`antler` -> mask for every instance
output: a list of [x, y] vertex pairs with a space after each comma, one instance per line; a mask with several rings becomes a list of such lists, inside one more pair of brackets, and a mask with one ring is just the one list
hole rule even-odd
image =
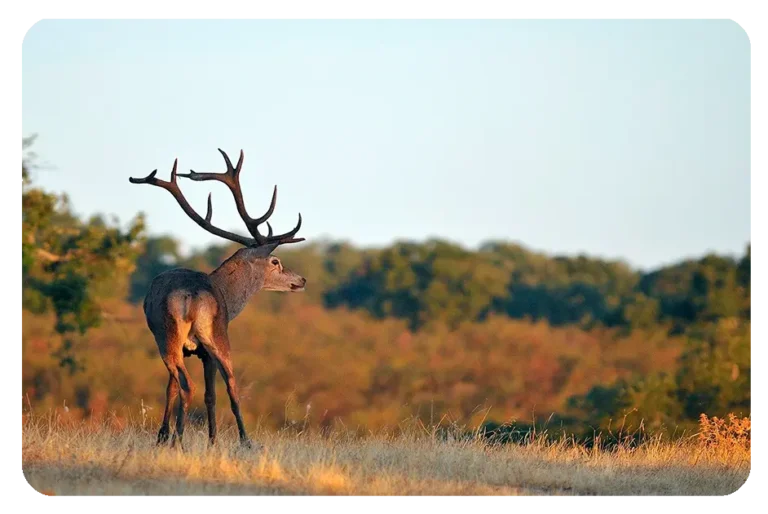
[[254, 238], [250, 238], [218, 228], [210, 223], [212, 216], [212, 199], [209, 193], [205, 219], [201, 217], [189, 204], [178, 186], [176, 179], [177, 175], [186, 176], [195, 180], [207, 180], [193, 177], [194, 171], [188, 175], [177, 174], [177, 158], [172, 169], [170, 182], [155, 177], [157, 169], [144, 178], [129, 178], [130, 182], [136, 184], [149, 184], [157, 186], [169, 191], [189, 217], [205, 230], [218, 236], [241, 244], [245, 246], [260, 246], [268, 244], [273, 244], [277, 245], [303, 241], [305, 238], [294, 238], [301, 225], [301, 218], [299, 214], [299, 223], [291, 232], [277, 236], [272, 236], [272, 227], [267, 223], [269, 230], [267, 237], [260, 234], [255, 226], [267, 219], [274, 209], [276, 198], [276, 187], [270, 208], [264, 217], [255, 220], [247, 217], [237, 176], [241, 167], [243, 158], [242, 152], [236, 169], [232, 167], [231, 162], [224, 152], [220, 150], [226, 160], [228, 169], [225, 174], [196, 174], [199, 175], [225, 175], [233, 177], [227, 184], [235, 197], [238, 210]]
[[[293, 238], [301, 227], [302, 221], [300, 212], [297, 225], [290, 231], [276, 236], [272, 236], [272, 226], [266, 221], [271, 217], [276, 205], [277, 188], [275, 185], [269, 208], [264, 215], [258, 218], [251, 218], [246, 211], [239, 177], [244, 159], [244, 154], [241, 149], [237, 165], [233, 166], [229, 157], [222, 149], [218, 149], [225, 161], [227, 169], [224, 173], [199, 173], [192, 170], [187, 174], [177, 174], [181, 176], [196, 181], [214, 180], [224, 183], [230, 190], [234, 198], [238, 212], [255, 241], [257, 245], [274, 244], [285, 244], [303, 241], [305, 238]], [[267, 222], [268, 232], [267, 236], [262, 235], [258, 229], [258, 225]]]

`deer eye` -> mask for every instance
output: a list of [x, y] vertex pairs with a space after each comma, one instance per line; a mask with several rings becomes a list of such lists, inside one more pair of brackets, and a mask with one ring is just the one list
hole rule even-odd
[[277, 259], [273, 259], [271, 263], [276, 266], [280, 263], [279, 262]]

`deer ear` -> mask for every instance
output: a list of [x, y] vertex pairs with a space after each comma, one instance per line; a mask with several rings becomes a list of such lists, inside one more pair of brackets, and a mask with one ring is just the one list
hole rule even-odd
[[271, 244], [260, 245], [262, 246], [253, 247], [255, 251], [256, 256], [261, 257], [267, 257], [278, 247], [279, 243], [269, 243]]

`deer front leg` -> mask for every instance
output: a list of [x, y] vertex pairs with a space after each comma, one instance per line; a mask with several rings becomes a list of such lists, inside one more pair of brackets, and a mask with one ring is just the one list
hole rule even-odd
[[237, 423], [241, 444], [248, 448], [252, 447], [251, 442], [247, 435], [240, 411], [238, 390], [234, 375], [230, 356], [228, 336], [225, 331], [222, 331], [213, 338], [202, 336], [198, 336], [206, 351], [215, 363], [224, 379], [231, 404], [231, 408]]

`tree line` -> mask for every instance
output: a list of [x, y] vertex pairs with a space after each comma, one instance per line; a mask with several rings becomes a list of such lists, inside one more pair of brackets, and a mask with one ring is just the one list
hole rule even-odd
[[[238, 361], [252, 370], [259, 398], [252, 403], [254, 416], [269, 413], [272, 424], [286, 423], [297, 417], [284, 406], [288, 403], [323, 405], [323, 412], [313, 411], [310, 418], [321, 425], [333, 419], [354, 420], [365, 426], [383, 426], [403, 416], [448, 413], [476, 421], [480, 405], [494, 406], [486, 422], [497, 422], [538, 409], [545, 417], [555, 412], [561, 423], [576, 427], [606, 427], [619, 417], [631, 426], [643, 423], [669, 427], [694, 422], [699, 415], [750, 414], [750, 245], [740, 257], [709, 255], [648, 271], [635, 270], [623, 262], [579, 256], [550, 256], [511, 242], [493, 241], [473, 251], [439, 239], [421, 242], [401, 241], [383, 248], [358, 248], [346, 242], [322, 241], [278, 250], [284, 263], [310, 279], [304, 295], [259, 294], [232, 327], [243, 344]], [[23, 140], [23, 228], [24, 386], [42, 404], [64, 394], [85, 412], [99, 412], [94, 406], [126, 402], [126, 390], [162, 400], [162, 381], [146, 379], [163, 370], [141, 316], [140, 304], [153, 276], [179, 265], [210, 272], [235, 250], [237, 245], [213, 245], [182, 256], [179, 241], [169, 236], [149, 236], [141, 214], [124, 226], [100, 216], [80, 220], [66, 197], [49, 194], [33, 184], [34, 159], [28, 139]], [[119, 365], [145, 360], [147, 368], [125, 370]]]
[[[533, 321], [544, 320], [553, 326], [575, 325], [585, 328], [597, 326], [620, 327], [627, 329], [665, 327], [673, 333], [683, 333], [689, 326], [729, 318], [750, 320], [750, 287], [751, 247], [747, 245], [744, 255], [738, 258], [712, 254], [645, 272], [634, 270], [624, 263], [586, 257], [548, 256], [512, 243], [491, 242], [474, 251], [440, 240], [422, 242], [400, 242], [382, 249], [358, 249], [347, 243], [307, 243], [301, 248], [281, 249], [280, 253], [286, 264], [310, 277], [310, 300], [331, 309], [342, 306], [365, 311], [378, 319], [392, 317], [405, 320], [411, 329], [416, 330], [431, 322], [442, 321], [453, 327], [468, 321], [482, 321], [492, 314]], [[237, 248], [233, 245], [212, 245], [187, 257], [181, 257], [178, 240], [166, 236], [149, 238], [131, 280], [130, 301], [142, 300], [152, 278], [162, 271], [180, 266], [211, 271]]]

